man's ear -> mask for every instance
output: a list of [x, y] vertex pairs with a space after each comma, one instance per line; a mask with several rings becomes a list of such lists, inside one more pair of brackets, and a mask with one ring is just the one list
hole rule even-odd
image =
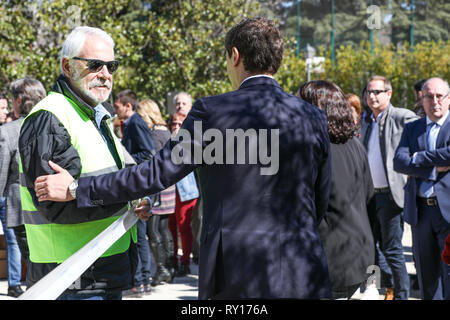
[[237, 48], [235, 47], [232, 48], [231, 57], [233, 64], [234, 67], [238, 66], [242, 59], [242, 58]]
[[71, 73], [72, 69], [69, 62], [69, 59], [68, 59], [64, 57], [62, 59], [62, 68], [63, 72], [66, 77], [70, 78]]
[[388, 90], [390, 91], [387, 91], [387, 93], [391, 99], [392, 95], [392, 90]]
[[125, 109], [126, 107], [127, 111], [133, 111], [133, 106], [132, 108], [131, 102], [130, 104], [129, 102], [125, 104]]

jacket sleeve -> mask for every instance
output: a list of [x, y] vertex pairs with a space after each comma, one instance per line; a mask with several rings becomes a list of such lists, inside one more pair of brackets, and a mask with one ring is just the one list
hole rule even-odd
[[[179, 147], [184, 144], [176, 141], [169, 140], [161, 150], [150, 160], [145, 161], [135, 166], [123, 169], [114, 173], [92, 177], [84, 177], [79, 179], [77, 191], [77, 202], [78, 208], [85, 208], [98, 206], [100, 202], [106, 205], [137, 199], [166, 189], [200, 166], [199, 164], [195, 164], [192, 158], [186, 163], [181, 163], [177, 164], [172, 161], [172, 150], [176, 152], [181, 149], [185, 150], [188, 148], [202, 148], [195, 139], [191, 139], [187, 146]], [[208, 113], [205, 105], [200, 99], [194, 104], [192, 109], [183, 123], [182, 128], [184, 132], [189, 133], [191, 137], [195, 137], [194, 132], [194, 121], [202, 121], [205, 128], [207, 125]]]
[[433, 151], [423, 151], [417, 152], [415, 157], [415, 161], [414, 161], [417, 165], [426, 167], [426, 166], [430, 167], [439, 166], [450, 166], [450, 145], [445, 147], [437, 149]]
[[429, 166], [429, 167], [422, 166], [413, 163], [412, 158], [412, 151], [409, 149], [412, 143], [410, 140], [412, 130], [414, 130], [414, 123], [408, 123], [405, 127], [403, 131], [401, 139], [396, 151], [393, 161], [393, 167], [395, 171], [410, 176], [423, 179], [428, 179], [433, 176], [433, 171], [434, 167]]
[[42, 111], [32, 115], [23, 122], [19, 139], [19, 150], [22, 164], [24, 179], [27, 187], [32, 197], [35, 206], [46, 219], [53, 222], [63, 222], [58, 219], [66, 220], [59, 215], [66, 205], [65, 203], [61, 203], [49, 201], [39, 203], [35, 195], [34, 188], [34, 182], [37, 177], [43, 175], [53, 174], [55, 172], [48, 166], [48, 161], [51, 160], [67, 170], [73, 177], [79, 177], [81, 170], [81, 163], [78, 153], [72, 145], [70, 137], [66, 130], [53, 114], [47, 111]]

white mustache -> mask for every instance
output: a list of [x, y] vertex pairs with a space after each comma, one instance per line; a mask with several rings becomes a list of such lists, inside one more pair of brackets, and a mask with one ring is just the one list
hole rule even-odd
[[93, 81], [89, 83], [89, 89], [96, 87], [105, 86], [109, 89], [111, 89], [112, 86], [110, 81], [108, 80], [102, 81], [99, 79], [94, 79]]

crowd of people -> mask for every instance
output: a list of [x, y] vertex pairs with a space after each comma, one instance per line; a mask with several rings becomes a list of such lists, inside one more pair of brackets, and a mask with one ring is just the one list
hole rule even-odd
[[[348, 299], [360, 288], [365, 289], [371, 265], [379, 266], [386, 300], [407, 300], [410, 294], [410, 282], [402, 245], [404, 222], [412, 227], [413, 253], [417, 276], [414, 280], [423, 299], [450, 299], [450, 173], [450, 153], [449, 84], [437, 76], [415, 83], [416, 103], [411, 109], [395, 107], [390, 103], [394, 92], [390, 80], [380, 75], [371, 76], [361, 94], [343, 92], [337, 84], [322, 79], [301, 83], [295, 96], [284, 92], [274, 78], [282, 60], [283, 42], [279, 31], [272, 21], [260, 17], [243, 20], [228, 31], [225, 40], [227, 68], [233, 91], [222, 95], [198, 99], [194, 104], [189, 93], [179, 92], [174, 98], [175, 112], [165, 121], [156, 102], [141, 99], [130, 89], [115, 94], [113, 107], [107, 101], [112, 91], [113, 75], [120, 63], [114, 59], [114, 42], [106, 32], [98, 28], [77, 27], [67, 36], [61, 51], [61, 75], [48, 94], [38, 80], [27, 78], [16, 80], [10, 86], [12, 110], [8, 120], [7, 99], [0, 99], [0, 154], [0, 176], [1, 214], [8, 255], [8, 295], [18, 297], [21, 293], [21, 256], [27, 264], [26, 284], [29, 288], [128, 210], [127, 200], [142, 199], [135, 213], [140, 219], [71, 285], [58, 299], [121, 299], [123, 294], [140, 295], [151, 292], [151, 287], [171, 283], [174, 277], [189, 275], [191, 260], [199, 265], [199, 299], [276, 298], [325, 299]], [[225, 147], [227, 163], [204, 164], [197, 159], [175, 164], [170, 155], [181, 144], [185, 154], [198, 147], [199, 141], [179, 141], [179, 129], [198, 135], [198, 121], [202, 130], [214, 129], [225, 134], [229, 130], [269, 129], [277, 132], [278, 171], [270, 175], [260, 174], [261, 163], [235, 163], [240, 151]], [[203, 151], [214, 143], [210, 140], [200, 142]], [[151, 272], [152, 255], [156, 272]], [[180, 242], [182, 255], [177, 257]]]

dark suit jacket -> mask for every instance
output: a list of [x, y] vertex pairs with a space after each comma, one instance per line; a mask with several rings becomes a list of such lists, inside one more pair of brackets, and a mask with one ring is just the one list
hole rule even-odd
[[[203, 221], [201, 237], [199, 272], [199, 298], [321, 298], [330, 296], [330, 284], [325, 256], [317, 227], [327, 208], [330, 182], [330, 148], [325, 114], [316, 107], [284, 92], [275, 80], [267, 77], [257, 77], [245, 81], [238, 90], [217, 96], [200, 99], [193, 106], [182, 126], [194, 136], [194, 129], [203, 131], [214, 128], [226, 136], [226, 129], [279, 129], [279, 169], [276, 175], [261, 175], [259, 164], [190, 164], [175, 165], [171, 160], [171, 152], [176, 143], [170, 140], [152, 160], [114, 174], [80, 179], [77, 194], [78, 207], [91, 206], [138, 198], [165, 189], [198, 167], [203, 201]], [[232, 151], [227, 147], [224, 151], [225, 159]], [[203, 141], [200, 150], [204, 150], [209, 142]], [[236, 163], [236, 146], [233, 152]]]
[[19, 160], [18, 143], [21, 124], [24, 118], [22, 117], [18, 119], [0, 126], [0, 196], [6, 196], [6, 225], [10, 228], [23, 225], [23, 221], [20, 197], [19, 182]]
[[[435, 181], [434, 187], [441, 213], [445, 220], [450, 223], [450, 172], [437, 173], [437, 177], [433, 177], [432, 171], [435, 166], [450, 166], [450, 116], [448, 116], [441, 129], [437, 138], [435, 151], [426, 151], [426, 116], [406, 125], [399, 145], [394, 158], [394, 170], [409, 176], [405, 189], [405, 197], [404, 220], [413, 226], [417, 224], [417, 212], [416, 199], [418, 187], [424, 179], [429, 179]], [[412, 163], [412, 157], [415, 152], [418, 152], [416, 159], [415, 164]]]
[[121, 141], [125, 148], [137, 163], [140, 163], [151, 158], [155, 152], [155, 147], [153, 141], [151, 137], [151, 132], [147, 125], [136, 111], [132, 116], [127, 119], [123, 124], [123, 137]]
[[375, 263], [375, 247], [367, 210], [373, 194], [373, 185], [366, 153], [364, 147], [356, 137], [343, 144], [331, 144], [332, 166], [332, 187], [326, 216], [321, 223], [319, 229], [326, 253], [332, 286], [337, 289], [361, 283], [367, 278], [366, 272], [368, 267]]

